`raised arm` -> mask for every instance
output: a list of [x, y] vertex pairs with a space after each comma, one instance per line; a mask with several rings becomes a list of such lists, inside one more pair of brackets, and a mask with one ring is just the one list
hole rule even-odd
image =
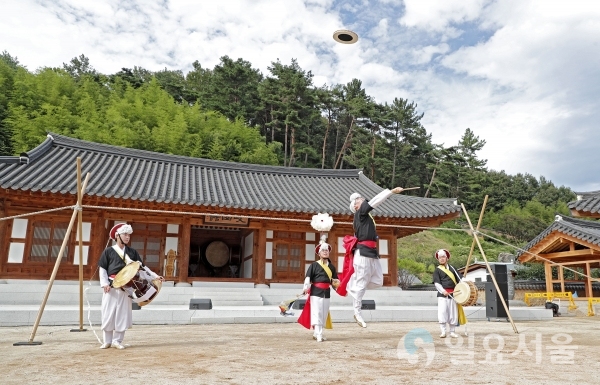
[[381, 192], [371, 199], [368, 203], [372, 208], [375, 208], [382, 203], [390, 196], [393, 194], [398, 194], [402, 192], [404, 188], [398, 187], [395, 188], [391, 190], [387, 189], [386, 189]]

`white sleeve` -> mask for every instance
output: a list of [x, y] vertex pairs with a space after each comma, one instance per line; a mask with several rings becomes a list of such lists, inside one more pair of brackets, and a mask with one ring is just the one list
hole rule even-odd
[[304, 283], [303, 291], [304, 289], [305, 291], [309, 289], [310, 289], [311, 284], [310, 279], [310, 277], [306, 277]]
[[446, 291], [442, 286], [440, 283], [434, 283], [434, 284], [436, 288], [439, 293], [444, 294]]
[[110, 285], [107, 271], [103, 267], [99, 267], [99, 272], [100, 286], [103, 287]]
[[368, 203], [372, 208], [375, 208], [382, 203], [390, 196], [393, 194], [391, 190], [387, 189], [385, 189], [370, 200]]
[[154, 279], [160, 278], [159, 277], [159, 276], [148, 268], [149, 267], [145, 266], [143, 267], [144, 271]]

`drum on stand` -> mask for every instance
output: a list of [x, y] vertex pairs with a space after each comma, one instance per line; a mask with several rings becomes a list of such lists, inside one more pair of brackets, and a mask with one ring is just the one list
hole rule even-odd
[[219, 241], [212, 241], [207, 247], [205, 253], [206, 259], [211, 266], [218, 268], [225, 266], [229, 261], [230, 256], [229, 252], [229, 248], [225, 242]]
[[452, 294], [455, 301], [459, 304], [463, 306], [471, 306], [476, 304], [478, 295], [477, 288], [473, 282], [469, 281], [463, 280], [456, 285]]

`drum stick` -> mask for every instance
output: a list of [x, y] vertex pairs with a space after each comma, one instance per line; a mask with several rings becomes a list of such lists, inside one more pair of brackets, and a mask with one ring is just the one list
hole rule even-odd
[[412, 187], [410, 188], [404, 188], [403, 191], [413, 190], [418, 189], [420, 189], [420, 187]]

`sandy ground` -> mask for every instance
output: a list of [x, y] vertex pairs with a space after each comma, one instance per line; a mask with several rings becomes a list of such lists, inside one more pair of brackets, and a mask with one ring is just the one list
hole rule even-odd
[[124, 350], [111, 349], [101, 350], [93, 332], [70, 332], [71, 327], [39, 327], [34, 340], [44, 344], [37, 346], [12, 346], [16, 342], [28, 341], [32, 327], [0, 327], [0, 383], [5, 385], [33, 383], [46, 384], [121, 384], [136, 381], [153, 384], [372, 384], [485, 384], [564, 384], [597, 384], [600, 371], [600, 317], [560, 317], [550, 321], [516, 323], [517, 335], [509, 322], [470, 322], [468, 337], [440, 339], [437, 323], [371, 323], [365, 330], [354, 324], [335, 324], [333, 330], [326, 330], [327, 341], [320, 343], [313, 340], [311, 332], [296, 324], [283, 324], [152, 326], [135, 326], [126, 333], [126, 342], [132, 346]]

